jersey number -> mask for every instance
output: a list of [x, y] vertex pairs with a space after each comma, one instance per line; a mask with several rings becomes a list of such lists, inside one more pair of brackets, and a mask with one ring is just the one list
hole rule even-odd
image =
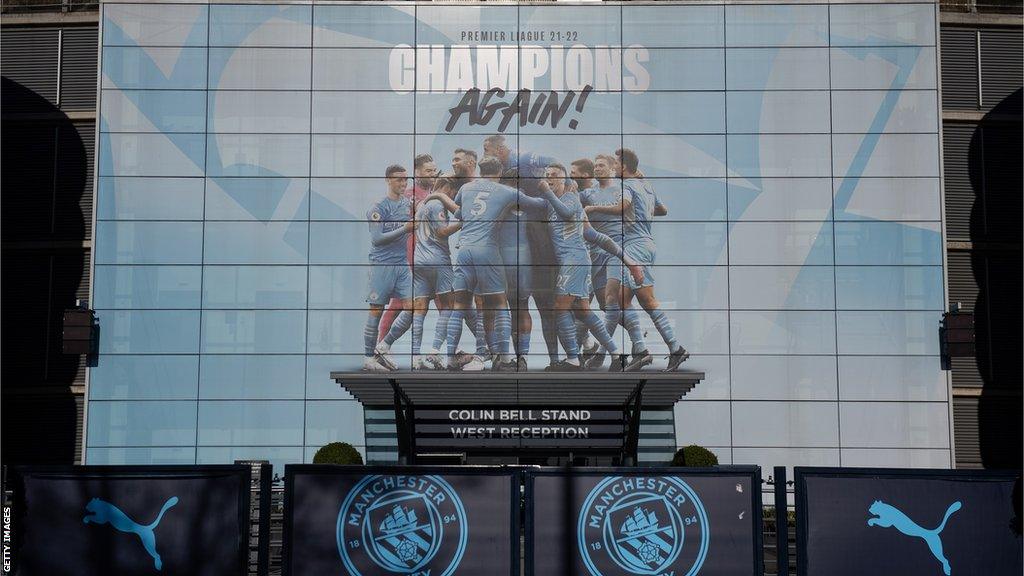
[[474, 198], [472, 208], [470, 212], [471, 216], [481, 216], [486, 211], [487, 207], [486, 199], [490, 196], [490, 192], [479, 192]]

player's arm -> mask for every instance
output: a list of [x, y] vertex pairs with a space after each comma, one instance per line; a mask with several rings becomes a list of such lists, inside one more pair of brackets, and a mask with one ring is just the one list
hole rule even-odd
[[584, 209], [588, 215], [593, 213], [615, 215], [621, 215], [627, 212], [631, 206], [631, 199], [626, 194], [622, 194], [618, 203], [606, 205], [594, 205], [586, 206]]
[[540, 180], [538, 187], [541, 194], [541, 198], [532, 198], [520, 191], [518, 193], [520, 206], [524, 206], [536, 209], [541, 209], [545, 208], [549, 205], [553, 207], [558, 216], [565, 220], [572, 220], [574, 216], [573, 210], [567, 206], [553, 193], [548, 185], [546, 181]]
[[378, 215], [378, 220], [369, 219], [369, 229], [371, 237], [371, 242], [373, 246], [379, 246], [389, 244], [401, 239], [413, 229], [414, 225], [413, 221], [406, 221], [403, 226], [387, 232], [383, 231], [383, 223], [379, 219], [379, 213], [374, 213]]
[[656, 200], [653, 215], [656, 216], [666, 216], [668, 213], [668, 208], [660, 200], [656, 198]]
[[458, 231], [462, 228], [462, 222], [457, 222], [452, 224], [451, 224], [437, 228], [435, 232], [438, 238], [444, 239], [449, 237]]

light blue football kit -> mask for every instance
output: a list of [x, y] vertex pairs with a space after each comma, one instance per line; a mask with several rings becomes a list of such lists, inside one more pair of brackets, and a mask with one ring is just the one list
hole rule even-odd
[[[403, 196], [396, 200], [386, 196], [375, 204], [366, 214], [371, 240], [371, 247], [368, 258], [370, 265], [366, 301], [373, 305], [384, 306], [393, 297], [405, 300], [411, 298], [412, 280], [408, 262], [405, 238], [408, 233], [405, 226], [410, 217], [411, 205], [410, 200]], [[379, 328], [379, 317], [369, 314], [364, 328], [364, 354], [368, 357], [374, 356]], [[392, 326], [391, 332], [404, 333], [412, 322], [411, 313], [403, 311]]]
[[[622, 198], [622, 191], [618, 182], [614, 181], [604, 188], [597, 186], [583, 190], [580, 194], [580, 199], [583, 206], [617, 206], [621, 204]], [[604, 289], [607, 283], [609, 265], [616, 266], [616, 260], [605, 251], [591, 244], [590, 248], [592, 284], [595, 290]], [[587, 217], [595, 230], [608, 236], [618, 244], [622, 244], [623, 221], [621, 214], [592, 213]]]

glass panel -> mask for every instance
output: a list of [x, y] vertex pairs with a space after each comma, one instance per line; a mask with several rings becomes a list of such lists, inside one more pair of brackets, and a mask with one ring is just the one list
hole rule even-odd
[[300, 355], [202, 355], [201, 360], [202, 367], [199, 382], [199, 397], [205, 399], [302, 399], [304, 392], [305, 357]]
[[93, 401], [89, 403], [88, 436], [90, 447], [115, 446], [153, 447], [158, 446], [191, 446], [195, 443], [196, 420], [196, 401]]
[[829, 133], [831, 124], [828, 93], [824, 91], [782, 91], [760, 92], [728, 92], [728, 129], [730, 133], [792, 133], [796, 134]]
[[833, 131], [838, 132], [935, 133], [938, 129], [938, 116], [937, 93], [933, 91], [861, 91], [834, 91], [832, 96]]
[[725, 12], [727, 46], [828, 46], [829, 35], [828, 30], [829, 7], [824, 5], [726, 5]]
[[790, 447], [834, 447], [838, 445], [839, 435], [839, 425], [835, 403], [829, 402], [738, 402], [732, 404], [733, 424], [733, 444], [739, 446]]
[[203, 134], [121, 134], [100, 134], [100, 150], [98, 166], [100, 176], [163, 176], [167, 177], [202, 176], [205, 148], [205, 140]]
[[[533, 107], [544, 105], [535, 122], [530, 122], [518, 129], [521, 134], [559, 134], [572, 135], [595, 134], [612, 134], [617, 135], [622, 132], [622, 94], [614, 92], [590, 92], [583, 101], [583, 111], [579, 113], [578, 108], [582, 95], [577, 92], [560, 92], [553, 94], [549, 92], [545, 94], [532, 94], [530, 102]], [[554, 110], [560, 107], [566, 110], [565, 115], [559, 118]], [[515, 127], [521, 118], [516, 117], [509, 125]], [[506, 96], [505, 101], [511, 103], [514, 99]], [[487, 125], [493, 131], [493, 121]], [[541, 96], [545, 97], [542, 104]]]
[[[517, 29], [519, 18], [517, 7], [487, 4], [450, 6], [428, 4], [417, 7], [415, 14], [417, 19], [416, 28], [416, 41], [421, 45], [426, 44], [491, 45], [516, 44], [518, 40], [510, 32]], [[494, 32], [489, 35], [478, 35], [476, 32]]]
[[309, 175], [310, 167], [310, 138], [307, 134], [294, 135], [208, 134], [207, 176], [283, 176], [304, 177]]
[[950, 450], [946, 449], [881, 449], [877, 448], [863, 449], [849, 449], [845, 448], [841, 450], [843, 466], [874, 468], [949, 468], [953, 467]]
[[102, 88], [137, 89], [205, 89], [207, 77], [207, 48], [165, 48], [105, 47], [102, 52]]
[[209, 132], [224, 133], [299, 133], [304, 134], [310, 132], [310, 93], [277, 91], [270, 92], [254, 91], [210, 91], [209, 95], [210, 105]]
[[830, 19], [833, 46], [902, 45], [907, 44], [929, 46], [935, 45], [935, 34], [936, 22], [933, 5], [927, 4], [853, 5], [838, 4], [831, 7]]
[[949, 448], [949, 407], [947, 403], [879, 402], [862, 403], [854, 402], [842, 402], [840, 406], [840, 417], [843, 434], [843, 445], [849, 447], [882, 448]]
[[[637, 153], [640, 161], [639, 167], [646, 177], [705, 177], [724, 178], [726, 174], [725, 160], [726, 156], [725, 137], [705, 135], [667, 136], [654, 136], [624, 135], [621, 144]], [[609, 150], [617, 149], [622, 146], [615, 146]]]
[[836, 222], [835, 227], [836, 246], [835, 250], [836, 264], [855, 265], [942, 265], [942, 245], [939, 223], [918, 223], [910, 224], [883, 222]]
[[318, 133], [349, 133], [354, 134], [393, 133], [410, 132], [413, 128], [413, 120], [421, 110], [422, 102], [428, 97], [424, 95], [400, 94], [388, 92], [313, 92], [313, 130]]
[[103, 90], [101, 100], [102, 130], [107, 132], [201, 132], [205, 130], [206, 124], [205, 120], [206, 106], [204, 93], [197, 91]]
[[725, 133], [725, 95], [721, 92], [655, 92], [633, 93], [622, 93], [622, 104], [624, 131], [628, 133], [654, 134], [673, 133]]
[[749, 179], [764, 177], [797, 177], [830, 176], [832, 172], [831, 158], [829, 157], [830, 143], [830, 135], [728, 135], [729, 169], [739, 175]]
[[95, 264], [201, 264], [202, 258], [203, 226], [201, 222], [115, 222], [97, 222], [95, 237]]
[[269, 221], [306, 220], [308, 216], [308, 200], [309, 180], [302, 178], [247, 178], [232, 177], [207, 179], [206, 202], [206, 220], [250, 220]]
[[685, 49], [647, 49], [639, 48], [636, 58], [647, 72], [646, 79], [641, 72], [635, 83], [627, 83], [622, 87], [628, 91], [642, 92], [645, 85], [649, 85], [648, 89], [657, 91], [670, 90], [725, 90], [725, 51], [721, 49], [689, 48]]
[[937, 401], [944, 402], [948, 399], [947, 386], [947, 376], [938, 357], [921, 356], [917, 357], [887, 356], [868, 357], [858, 356], [840, 356], [839, 361], [840, 393], [842, 400], [858, 400], [871, 401], [882, 400], [905, 401]]
[[829, 218], [829, 213], [832, 208], [832, 200], [830, 192], [831, 180], [827, 178], [764, 178], [745, 181], [736, 179], [731, 179], [728, 186], [730, 219], [747, 221], [768, 220], [787, 220], [822, 221]]
[[202, 5], [184, 5], [162, 4], [158, 5], [136, 4], [110, 4], [103, 7], [103, 46], [123, 45], [134, 46], [204, 46], [207, 39], [207, 7]]
[[253, 308], [264, 309], [271, 308], [304, 309], [306, 305], [306, 283], [307, 269], [303, 266], [206, 266], [204, 270], [203, 285], [203, 308]]
[[726, 54], [727, 85], [729, 90], [825, 90], [829, 88], [829, 73], [828, 50], [824, 48], [738, 48], [728, 50]]
[[718, 47], [724, 44], [724, 21], [722, 8], [715, 6], [633, 6], [626, 4], [622, 10], [623, 46], [630, 46], [636, 44], [647, 45], [651, 47]]
[[833, 179], [836, 201], [836, 220], [872, 220], [937, 221], [941, 219], [939, 184], [939, 178], [881, 178], [841, 179]]
[[90, 369], [89, 400], [162, 400], [197, 399], [199, 356], [118, 355], [105, 355]]
[[[314, 7], [314, 29], [313, 38], [314, 46], [323, 47], [357, 46], [368, 47], [385, 47], [401, 44], [415, 44], [415, 32], [412, 6], [356, 5], [318, 5]], [[425, 9], [420, 7], [418, 16], [422, 20]]]
[[793, 309], [802, 310], [833, 309], [835, 305], [835, 290], [832, 267], [816, 266], [784, 267], [760, 266], [749, 267], [733, 266], [730, 270], [730, 301], [732, 309], [751, 309], [760, 310]]
[[554, 44], [571, 44], [578, 43], [590, 46], [619, 46], [622, 41], [622, 12], [618, 6], [539, 6], [521, 5], [519, 9], [519, 29], [523, 31], [537, 30], [549, 32], [543, 38], [537, 39], [531, 43], [543, 46]]
[[299, 447], [275, 447], [259, 446], [253, 447], [245, 446], [243, 447], [200, 447], [196, 449], [197, 464], [232, 464], [238, 460], [266, 460], [272, 465], [272, 473], [276, 476], [283, 477], [285, 472], [285, 465], [290, 464], [298, 464], [303, 462], [303, 449]]
[[888, 266], [882, 267], [858, 266], [856, 267], [836, 267], [835, 272], [836, 276], [838, 305], [839, 309], [908, 310], [942, 310], [944, 306], [943, 274], [941, 266], [929, 267], [916, 267]]
[[731, 353], [736, 354], [836, 354], [836, 321], [834, 312], [802, 311], [732, 311], [731, 316]]
[[732, 399], [737, 400], [837, 400], [837, 370], [835, 357], [829, 356], [748, 356], [734, 355], [732, 359]]
[[370, 135], [348, 136], [314, 135], [312, 139], [312, 175], [319, 177], [378, 177], [383, 179], [387, 167], [393, 164], [399, 164], [411, 170], [413, 162], [413, 143], [414, 139], [412, 135]]
[[[403, 62], [407, 69], [414, 68], [415, 56], [411, 48], [407, 51], [387, 49], [355, 48], [319, 48], [313, 50], [313, 90], [385, 90], [408, 91], [413, 88], [413, 84], [404, 80], [401, 73]], [[407, 72], [405, 79], [412, 81], [413, 75]], [[396, 64], [396, 72], [391, 72], [392, 61]], [[339, 74], [338, 70], [346, 70], [345, 74]], [[402, 54], [407, 54], [408, 58], [402, 59]], [[305, 88], [309, 88], [308, 76]]]
[[885, 90], [910, 89], [926, 89], [933, 90], [937, 88], [935, 48], [905, 47], [875, 47], [871, 48], [831, 48], [831, 84], [833, 90], [848, 89], [853, 90], [868, 89]]
[[[861, 135], [849, 135], [835, 134], [832, 139], [833, 145], [834, 169], [836, 175], [844, 175], [848, 178], [887, 176], [926, 177], [939, 177], [938, 135], [932, 134], [911, 135], [905, 134]], [[865, 149], [870, 153], [865, 155]]]
[[203, 446], [212, 446], [301, 445], [303, 433], [303, 401], [218, 401], [208, 400], [199, 402], [199, 416], [198, 445]]
[[203, 179], [197, 178], [100, 177], [98, 181], [97, 218], [101, 220], [199, 220], [203, 218]]
[[209, 42], [211, 46], [286, 46], [309, 47], [311, 42], [311, 6], [239, 5], [211, 5], [210, 10], [210, 35]]
[[731, 442], [731, 415], [730, 402], [724, 401], [689, 401], [681, 402], [674, 405], [675, 429], [677, 438], [685, 438], [685, 443], [694, 443], [703, 446], [729, 446]]
[[204, 261], [208, 264], [307, 264], [309, 230], [306, 222], [208, 222], [206, 226], [204, 246]]
[[311, 86], [311, 51], [307, 49], [271, 48], [209, 48], [209, 89], [220, 90], [234, 89], [247, 90], [309, 90]]
[[660, 178], [648, 182], [655, 190], [658, 198], [668, 210], [668, 214], [657, 219], [671, 221], [717, 221], [724, 220], [726, 215], [726, 183], [718, 179], [682, 179]]
[[198, 352], [199, 338], [199, 310], [156, 310], [134, 311], [98, 310], [96, 316], [100, 327], [99, 350], [100, 354], [193, 354]]
[[305, 441], [307, 445], [322, 446], [332, 442], [340, 441], [356, 445], [364, 443], [364, 423], [362, 406], [358, 402], [352, 401], [317, 401], [306, 403], [306, 416], [305, 420], [306, 430]]
[[861, 312], [849, 311], [839, 311], [837, 315], [839, 354], [900, 355], [938, 355], [940, 350], [939, 345], [939, 325], [942, 315], [941, 311], [865, 311]]
[[331, 399], [350, 400], [354, 398], [334, 380], [330, 378], [330, 372], [335, 371], [357, 371], [361, 369], [363, 361], [363, 355], [361, 351], [355, 355], [339, 355], [307, 354], [306, 359], [306, 387], [305, 396], [307, 400], [318, 399]]
[[733, 225], [729, 236], [730, 254], [730, 264], [765, 265], [829, 265], [833, 263], [833, 255], [831, 223], [801, 222], [741, 222]]
[[190, 465], [195, 463], [195, 448], [191, 446], [187, 447], [139, 448], [103, 448], [90, 446], [87, 450], [85, 463], [91, 465], [137, 465], [170, 464]]
[[203, 312], [202, 353], [279, 354], [305, 352], [305, 333], [306, 315], [305, 311], [265, 310], [248, 311], [242, 310], [207, 310]]
[[[651, 226], [655, 245], [663, 248], [657, 255], [656, 261], [659, 266], [672, 265], [709, 265], [725, 263], [726, 226], [724, 223], [654, 222]], [[675, 250], [674, 247], [685, 246], [685, 250]]]
[[131, 309], [160, 308], [164, 309], [187, 308], [199, 308], [201, 277], [201, 266], [117, 266], [97, 265], [94, 272], [93, 309], [106, 309], [110, 308]]

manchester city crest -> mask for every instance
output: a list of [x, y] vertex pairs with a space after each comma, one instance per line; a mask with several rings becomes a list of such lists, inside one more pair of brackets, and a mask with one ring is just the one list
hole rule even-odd
[[455, 572], [465, 551], [468, 529], [464, 507], [452, 486], [439, 476], [374, 475], [364, 478], [351, 491], [341, 506], [337, 523], [337, 542], [341, 558], [349, 573], [358, 576], [386, 573], [397, 574], [426, 574], [447, 576]]
[[584, 564], [592, 576], [646, 575], [651, 576], [670, 574], [677, 576], [690, 576], [698, 573], [706, 556], [710, 537], [706, 511], [693, 489], [678, 477], [608, 477], [598, 483], [586, 498], [580, 512], [577, 535], [578, 549]]

